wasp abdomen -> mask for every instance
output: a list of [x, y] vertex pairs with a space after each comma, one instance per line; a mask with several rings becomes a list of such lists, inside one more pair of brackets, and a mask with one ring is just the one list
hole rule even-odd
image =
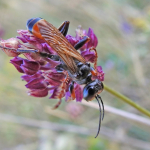
[[32, 18], [28, 20], [26, 25], [28, 29], [32, 34], [34, 26], [39, 20], [40, 20], [43, 18]]
[[38, 23], [40, 20], [45, 20], [41, 18], [32, 18], [28, 20], [26, 25], [29, 32], [31, 33], [35, 36], [41, 39], [43, 39], [43, 38], [39, 30]]

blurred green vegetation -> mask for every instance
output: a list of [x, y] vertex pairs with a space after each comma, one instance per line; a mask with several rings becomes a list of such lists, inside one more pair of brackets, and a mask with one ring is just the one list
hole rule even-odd
[[[117, 91], [129, 97], [141, 106], [150, 110], [150, 49], [150, 0], [92, 0], [78, 0], [74, 1], [60, 0], [22, 0], [24, 1], [14, 0], [8, 1], [4, 0], [0, 0], [0, 33], [2, 30], [5, 34], [0, 35], [2, 39], [6, 39], [17, 36], [17, 29], [26, 29], [26, 22], [29, 18], [36, 17], [42, 17], [57, 27], [64, 21], [69, 19], [70, 23], [69, 35], [75, 35], [75, 30], [79, 24], [86, 30], [90, 27], [92, 28], [97, 36], [99, 41], [97, 49], [99, 57], [98, 60], [98, 64], [102, 66], [105, 73], [105, 83]], [[105, 118], [102, 124], [102, 132], [97, 139], [94, 138], [98, 124], [99, 112], [95, 109], [84, 106], [79, 103], [77, 105], [82, 107], [80, 115], [74, 117], [71, 112], [68, 112], [66, 107], [70, 107], [69, 104], [64, 102], [56, 111], [51, 112], [49, 107], [53, 107], [57, 100], [51, 100], [47, 97], [43, 98], [35, 98], [27, 95], [27, 90], [24, 85], [27, 84], [20, 79], [21, 74], [17, 72], [13, 65], [9, 63], [10, 58], [9, 58], [1, 51], [0, 51], [0, 150], [27, 150], [47, 150], [51, 149], [60, 150], [66, 149], [73, 150], [81, 150], [85, 149], [92, 150], [125, 150], [149, 150], [148, 146], [150, 139], [150, 132], [149, 127], [137, 124], [125, 119], [109, 113], [105, 113]], [[68, 126], [69, 125], [75, 125], [88, 128], [89, 130], [93, 130], [92, 135], [82, 135], [80, 132], [75, 134], [65, 131], [46, 130], [43, 128], [36, 128], [21, 124], [16, 124], [13, 120], [3, 121], [1, 117], [4, 114], [12, 115], [17, 117], [20, 116], [27, 118], [37, 119], [39, 121], [47, 121], [54, 122]], [[104, 91], [101, 95], [105, 104], [125, 110], [133, 113], [140, 114], [136, 110]], [[72, 106], [76, 105], [75, 103], [71, 102]]]

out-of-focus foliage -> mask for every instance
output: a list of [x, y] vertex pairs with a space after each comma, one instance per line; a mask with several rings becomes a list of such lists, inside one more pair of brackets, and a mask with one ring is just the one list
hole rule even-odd
[[[8, 1], [4, 0], [0, 0], [0, 37], [6, 39], [17, 36], [17, 29], [26, 29], [26, 22], [29, 18], [36, 17], [42, 17], [57, 27], [65, 20], [69, 20], [70, 22], [69, 34], [75, 35], [75, 30], [79, 24], [80, 25], [87, 30], [90, 26], [97, 35], [99, 41], [97, 50], [99, 55], [98, 64], [102, 65], [105, 75], [105, 83], [114, 89], [129, 97], [142, 106], [150, 110], [150, 44], [150, 4], [149, 0], [96, 0], [69, 0], [26, 0], [22, 1], [18, 0], [14, 0]], [[83, 106], [79, 103], [76, 105], [80, 105], [81, 112], [73, 116], [71, 112], [67, 109], [67, 105], [71, 105], [64, 102], [56, 111], [52, 111], [50, 107], [54, 106], [57, 100], [49, 100], [49, 98], [36, 98], [28, 96], [26, 92], [25, 82], [21, 81], [20, 75], [9, 62], [9, 58], [0, 50], [0, 150], [19, 150], [17, 149], [27, 150], [47, 150], [51, 149], [60, 150], [67, 149], [74, 150], [78, 149], [81, 150], [85, 149], [94, 150], [104, 149], [117, 150], [122, 150], [126, 149], [131, 150], [148, 149], [150, 138], [150, 131], [148, 126], [140, 125], [112, 114], [108, 113], [105, 114], [105, 118], [102, 124], [102, 132], [97, 139], [94, 138], [98, 124], [99, 111]], [[37, 119], [39, 121], [46, 121], [55, 122], [61, 125], [75, 125], [88, 128], [89, 130], [93, 130], [92, 136], [84, 135], [77, 131], [77, 133], [72, 133], [65, 131], [46, 130], [43, 128], [35, 128], [30, 126], [26, 126], [26, 123], [18, 124], [11, 118], [6, 121], [2, 119], [4, 114], [12, 115], [16, 117], [21, 116], [27, 118]], [[101, 95], [105, 104], [138, 114], [136, 110], [104, 91]], [[68, 106], [71, 108], [76, 104], [71, 101], [72, 106]]]

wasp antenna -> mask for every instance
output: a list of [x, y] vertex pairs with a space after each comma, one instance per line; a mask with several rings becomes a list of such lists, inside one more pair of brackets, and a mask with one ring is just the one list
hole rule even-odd
[[102, 106], [103, 111], [102, 120], [104, 119], [104, 106], [101, 96], [98, 95], [96, 96], [100, 99]]
[[11, 50], [17, 50], [15, 48], [11, 48], [5, 47], [0, 45], [0, 48]]
[[98, 135], [100, 131], [101, 123], [102, 118], [101, 113], [101, 106], [97, 96], [95, 96], [96, 99], [99, 105], [99, 109], [100, 113], [99, 118], [99, 124], [97, 133], [95, 137], [95, 139]]
[[34, 53], [38, 52], [38, 50], [30, 49], [24, 49], [26, 50], [22, 49], [18, 49], [5, 47], [0, 45], [0, 49], [1, 48], [9, 50], [14, 50], [19, 53]]

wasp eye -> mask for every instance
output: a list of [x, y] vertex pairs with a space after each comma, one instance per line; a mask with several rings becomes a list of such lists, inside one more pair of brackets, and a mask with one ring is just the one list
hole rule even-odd
[[85, 87], [83, 91], [83, 96], [86, 101], [88, 101], [92, 99], [95, 94], [95, 90], [94, 87], [90, 86], [85, 86]]
[[95, 96], [96, 95], [102, 92], [103, 89], [102, 82], [97, 79], [95, 80], [90, 82], [84, 87], [83, 92], [83, 96], [86, 101], [88, 101], [92, 100]]

